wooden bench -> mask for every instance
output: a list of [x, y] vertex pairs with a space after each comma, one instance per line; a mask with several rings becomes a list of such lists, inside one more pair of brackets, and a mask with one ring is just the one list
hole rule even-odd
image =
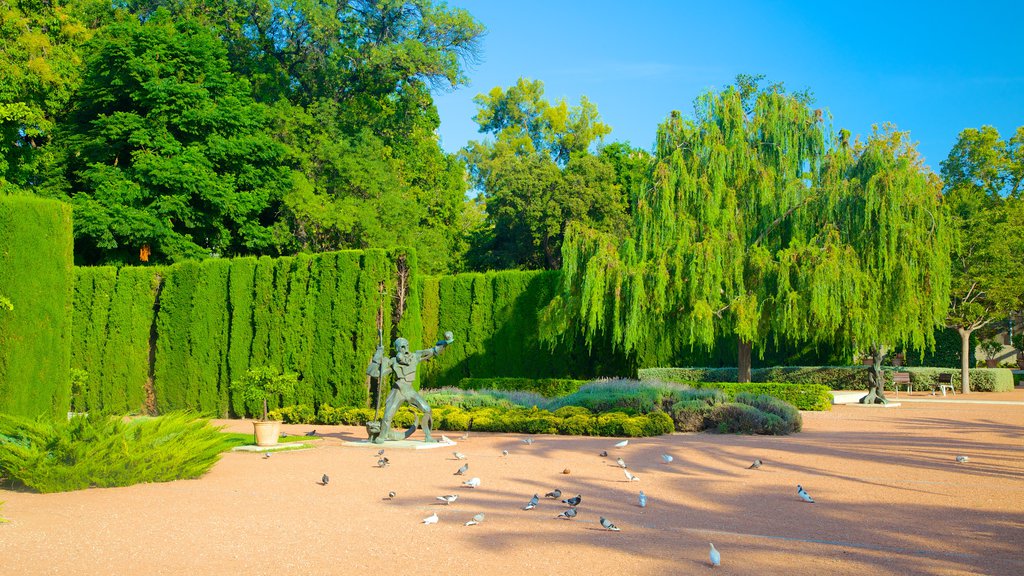
[[909, 372], [892, 372], [892, 379], [895, 389], [897, 397], [898, 395], [900, 385], [906, 385], [907, 393], [910, 394], [912, 390], [912, 385]]
[[956, 395], [955, 387], [952, 382], [953, 373], [940, 373], [935, 384], [931, 384], [931, 392], [934, 396], [936, 390], [940, 390], [945, 397], [947, 389], [955, 395]]

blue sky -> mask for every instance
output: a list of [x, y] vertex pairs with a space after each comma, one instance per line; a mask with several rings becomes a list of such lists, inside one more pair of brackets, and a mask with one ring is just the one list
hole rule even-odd
[[614, 129], [607, 141], [629, 141], [635, 146], [651, 149], [659, 123], [674, 109], [690, 114], [693, 100], [701, 92], [730, 84], [738, 73], [765, 74], [769, 82], [783, 81], [789, 90], [811, 89], [817, 106], [831, 111], [834, 126], [865, 136], [873, 125], [891, 121], [917, 141], [927, 164], [937, 172], [962, 128], [994, 125], [1005, 139], [1024, 123], [1024, 42], [1021, 35], [1024, 2], [708, 2], [637, 0], [631, 2], [451, 0], [448, 5], [466, 9], [487, 27], [480, 62], [469, 68], [470, 85], [434, 96], [441, 116], [441, 147], [452, 153], [480, 135], [475, 129], [473, 97], [496, 86], [509, 87], [520, 77], [544, 81], [547, 99], [575, 104], [583, 94], [596, 104], [603, 120]]

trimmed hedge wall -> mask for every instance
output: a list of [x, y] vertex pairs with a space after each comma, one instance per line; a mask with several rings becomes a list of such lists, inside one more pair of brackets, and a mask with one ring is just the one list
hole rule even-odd
[[591, 352], [564, 344], [552, 349], [538, 339], [538, 314], [550, 301], [558, 287], [560, 273], [556, 271], [502, 271], [419, 278], [422, 303], [423, 343], [433, 344], [444, 331], [452, 330], [456, 341], [444, 354], [422, 366], [419, 375], [425, 388], [453, 387], [465, 378], [511, 377], [515, 378], [544, 379], [572, 377], [589, 378], [605, 374], [631, 374], [636, 370], [628, 358], [597, 347]]
[[580, 387], [588, 383], [588, 380], [554, 379], [556, 378], [538, 379], [516, 378], [463, 378], [457, 387], [464, 390], [495, 390], [532, 392], [548, 398], [552, 398], [571, 394], [578, 391]]
[[[845, 366], [803, 367], [795, 366], [752, 369], [751, 380], [755, 383], [774, 381], [798, 384], [820, 384], [831, 390], [867, 390], [869, 371], [867, 366]], [[687, 383], [704, 383], [735, 382], [737, 375], [736, 368], [650, 368], [640, 370], [640, 379]], [[969, 370], [972, 391], [1009, 391], [1013, 389], [1012, 372], [1008, 369], [992, 368], [978, 368]], [[954, 384], [959, 380], [959, 369], [911, 367], [900, 368], [884, 367], [883, 373], [888, 384], [892, 383], [891, 373], [898, 370], [910, 372], [911, 382], [915, 390], [928, 390], [937, 378], [939, 373], [950, 372], [954, 374]]]
[[720, 390], [731, 400], [736, 399], [739, 394], [750, 394], [770, 396], [792, 405], [799, 410], [814, 411], [826, 411], [831, 410], [833, 398], [828, 387], [820, 384], [792, 383], [777, 383], [773, 382], [755, 383], [716, 382], [712, 383], [682, 382], [695, 388]]
[[0, 306], [0, 411], [19, 416], [64, 416], [70, 407], [70, 367], [73, 271], [71, 207], [58, 201], [25, 196], [0, 196], [0, 294], [14, 307]]
[[319, 405], [366, 406], [370, 400], [365, 368], [378, 343], [377, 317], [382, 301], [380, 287], [385, 288], [384, 342], [390, 349], [393, 322], [398, 321], [398, 329], [416, 330], [411, 345], [418, 346], [419, 294], [411, 283], [401, 313], [398, 309], [396, 262], [403, 261], [410, 275], [415, 272], [415, 255], [405, 249], [339, 252], [272, 259], [268, 257], [186, 262], [167, 269], [158, 312], [155, 371], [156, 408], [160, 411], [187, 409], [220, 416], [257, 414], [261, 406], [247, 404], [231, 384], [251, 367], [264, 366], [298, 374], [299, 384], [292, 394], [270, 400], [270, 408], [299, 404]]
[[81, 389], [72, 390], [72, 409], [81, 412], [101, 412], [119, 414], [146, 412], [147, 390], [150, 367], [150, 346], [156, 299], [162, 284], [161, 268], [153, 267], [80, 267], [75, 269], [74, 305], [71, 355], [71, 368], [85, 372], [85, 383]]

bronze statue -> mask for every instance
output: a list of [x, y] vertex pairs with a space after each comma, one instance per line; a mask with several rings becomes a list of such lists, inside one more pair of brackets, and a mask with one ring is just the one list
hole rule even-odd
[[[384, 357], [384, 346], [379, 345], [366, 373], [371, 376], [378, 378], [378, 392], [382, 387], [386, 376], [391, 373], [395, 375], [390, 391], [386, 400], [383, 419], [366, 423], [371, 442], [380, 444], [387, 440], [397, 440], [409, 437], [419, 426], [419, 417], [412, 427], [404, 433], [391, 430], [392, 420], [397, 410], [403, 402], [407, 402], [423, 411], [422, 427], [425, 435], [425, 442], [433, 442], [431, 435], [432, 416], [430, 407], [425, 400], [413, 387], [418, 364], [443, 352], [447, 346], [453, 342], [452, 332], [444, 332], [445, 339], [439, 341], [431, 348], [410, 352], [408, 342], [405, 338], [397, 338], [394, 343], [396, 355], [392, 357]], [[379, 391], [376, 409], [379, 411]]]

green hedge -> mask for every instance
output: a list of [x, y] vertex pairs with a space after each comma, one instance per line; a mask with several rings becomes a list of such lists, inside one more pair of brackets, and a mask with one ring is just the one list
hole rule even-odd
[[630, 359], [598, 346], [592, 351], [565, 343], [552, 348], [539, 340], [539, 313], [550, 301], [558, 287], [560, 273], [556, 271], [503, 271], [420, 278], [418, 283], [422, 300], [423, 343], [434, 343], [444, 331], [452, 331], [456, 341], [443, 355], [423, 365], [420, 375], [424, 388], [456, 387], [464, 378], [492, 378], [497, 377], [535, 379], [589, 378], [606, 374], [631, 374], [636, 370]]
[[85, 384], [81, 389], [73, 389], [72, 409], [79, 412], [98, 412], [122, 414], [145, 412], [150, 365], [151, 332], [155, 316], [155, 304], [162, 282], [161, 269], [154, 267], [81, 267], [75, 268], [74, 303], [71, 357], [72, 368], [84, 372]]
[[24, 416], [64, 416], [70, 407], [70, 368], [73, 279], [71, 206], [60, 202], [25, 196], [0, 196], [0, 296], [5, 300], [0, 300], [0, 412]]
[[[869, 368], [865, 366], [827, 366], [823, 367], [780, 367], [752, 369], [751, 378], [753, 383], [776, 381], [802, 385], [807, 384], [821, 384], [829, 390], [867, 390], [869, 382]], [[692, 385], [710, 383], [718, 387], [719, 382], [735, 382], [737, 373], [735, 368], [650, 368], [640, 370], [640, 379], [647, 380], [688, 383]], [[978, 368], [969, 370], [972, 391], [1008, 391], [1013, 389], [1012, 373], [1009, 369], [995, 368]], [[901, 368], [885, 367], [883, 373], [887, 383], [892, 386], [892, 372], [899, 370], [909, 372], [914, 390], [928, 390], [940, 372], [954, 372], [954, 381], [959, 381], [959, 369], [908, 367]], [[797, 405], [793, 400], [782, 398]]]
[[799, 410], [814, 411], [827, 411], [832, 409], [832, 396], [828, 387], [820, 384], [779, 383], [775, 382], [751, 383], [740, 384], [733, 382], [683, 382], [695, 388], [712, 389], [720, 390], [730, 399], [734, 399], [740, 394], [766, 395], [790, 404]]
[[[1012, 370], [1005, 368], [975, 368], [968, 371], [971, 390], [979, 392], [1005, 392], [1014, 390], [1014, 382]], [[928, 390], [937, 380], [940, 373], [952, 373], [952, 382], [959, 393], [961, 373], [960, 369], [911, 367], [904, 369], [910, 373], [912, 386], [916, 390]]]
[[[568, 407], [553, 411], [532, 408], [491, 406], [466, 409], [453, 406], [441, 406], [432, 410], [435, 430], [456, 431], [476, 431], [539, 434], [567, 434], [572, 435], [634, 437], [654, 436], [670, 433], [674, 430], [672, 418], [664, 412], [635, 415], [619, 412], [595, 414], [584, 408]], [[370, 408], [335, 408], [323, 404], [316, 413], [310, 406], [300, 405], [275, 410], [271, 417], [290, 423], [307, 423], [363, 425], [375, 415]], [[397, 429], [411, 425], [414, 420], [414, 412], [406, 405], [396, 413], [393, 424]]]
[[[378, 307], [384, 305], [384, 337], [388, 346], [400, 330], [411, 330], [411, 345], [418, 346], [421, 330], [418, 287], [410, 282], [404, 300], [397, 298], [399, 261], [412, 279], [416, 264], [415, 254], [405, 249], [340, 252], [277, 258], [244, 258], [183, 263], [167, 268], [158, 312], [155, 372], [157, 410], [193, 409], [203, 414], [253, 416], [261, 410], [255, 402], [248, 403], [229, 385], [252, 367], [266, 366], [279, 371], [298, 373], [299, 384], [291, 394], [269, 399], [270, 408], [299, 404], [320, 405], [367, 406], [369, 397], [365, 368], [378, 343], [377, 323]], [[380, 291], [382, 284], [386, 293], [382, 302]]]
[[575, 392], [589, 381], [584, 380], [559, 379], [551, 378], [540, 379], [518, 378], [464, 378], [459, 383], [458, 388], [466, 390], [498, 390], [532, 392], [548, 398], [564, 396]]

